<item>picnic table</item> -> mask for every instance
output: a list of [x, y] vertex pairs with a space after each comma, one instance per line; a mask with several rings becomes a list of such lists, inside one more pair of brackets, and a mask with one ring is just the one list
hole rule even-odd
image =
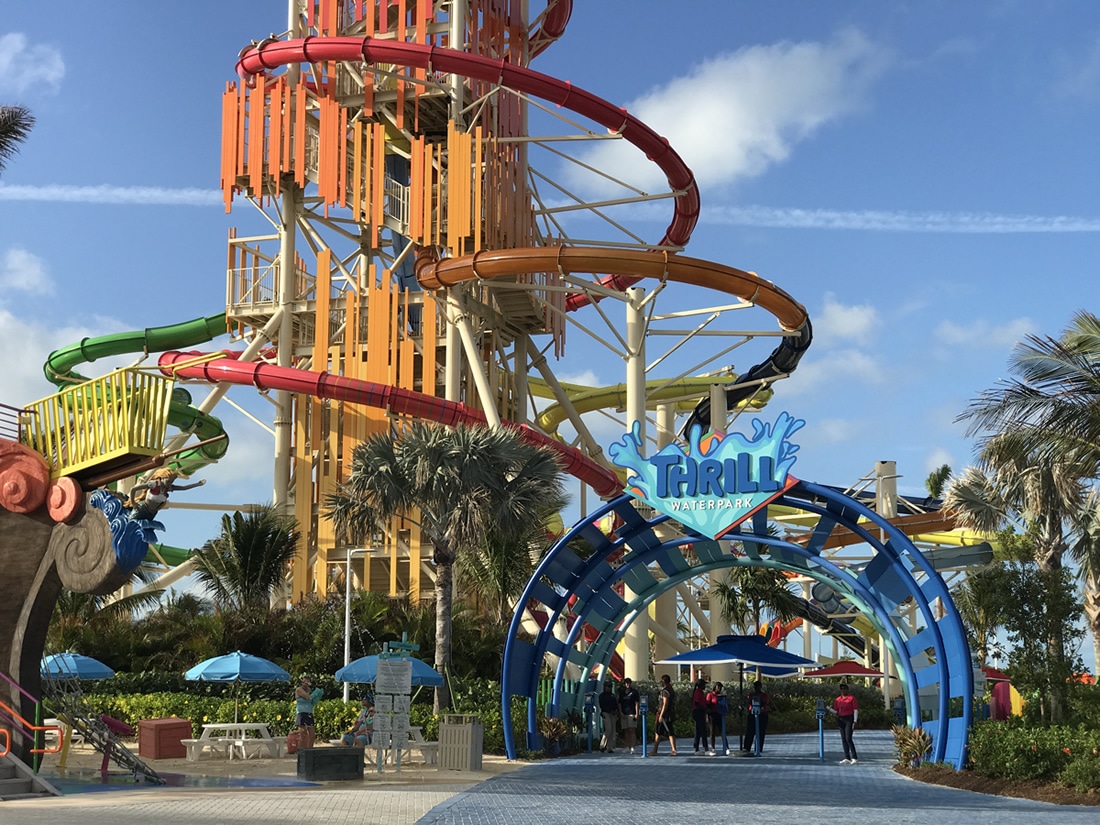
[[264, 753], [272, 757], [281, 757], [285, 748], [286, 737], [272, 737], [268, 724], [264, 723], [211, 723], [203, 724], [200, 736], [194, 739], [185, 739], [181, 741], [187, 747], [187, 760], [196, 761], [205, 754], [217, 757], [248, 759]]

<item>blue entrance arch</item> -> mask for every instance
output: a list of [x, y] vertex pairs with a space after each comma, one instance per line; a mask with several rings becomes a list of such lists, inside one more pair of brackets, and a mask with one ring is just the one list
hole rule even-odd
[[[508, 631], [502, 673], [502, 707], [507, 757], [517, 757], [512, 721], [512, 697], [527, 698], [527, 748], [536, 744], [536, 696], [545, 656], [557, 657], [549, 713], [555, 715], [583, 707], [585, 692], [598, 691], [597, 682], [630, 623], [661, 594], [688, 579], [716, 569], [745, 565], [793, 571], [829, 586], [861, 612], [883, 638], [898, 669], [909, 727], [922, 726], [933, 738], [931, 760], [965, 765], [967, 736], [972, 722], [973, 666], [965, 631], [943, 579], [901, 530], [857, 500], [821, 485], [800, 481], [772, 503], [816, 515], [817, 521], [804, 544], [768, 535], [766, 508], [713, 541], [689, 530], [670, 539], [661, 539], [655, 530], [671, 517], [653, 512], [628, 494], [610, 501], [572, 527], [550, 550], [528, 582]], [[857, 567], [830, 560], [821, 553], [836, 527], [852, 530], [872, 552], [869, 562]], [[524, 609], [544, 610], [549, 619], [530, 642], [520, 638]], [[575, 644], [585, 624], [598, 630], [599, 637], [582, 651]], [[586, 560], [579, 557], [568, 544], [581, 538], [595, 550]], [[608, 535], [595, 524], [613, 512], [622, 524]], [[576, 666], [583, 677], [565, 689], [566, 663]], [[567, 607], [576, 618], [568, 630], [554, 633]], [[615, 588], [624, 583], [635, 596], [627, 603]], [[732, 553], [732, 544], [723, 540], [733, 540], [743, 553]]]

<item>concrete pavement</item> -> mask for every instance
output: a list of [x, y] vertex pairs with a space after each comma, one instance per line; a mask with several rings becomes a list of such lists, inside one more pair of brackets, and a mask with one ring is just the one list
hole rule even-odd
[[986, 795], [917, 783], [892, 772], [893, 748], [890, 732], [856, 731], [860, 763], [841, 766], [837, 733], [826, 732], [826, 762], [819, 760], [817, 735], [772, 735], [768, 739], [762, 757], [690, 756], [690, 739], [679, 740], [679, 757], [592, 753], [534, 763], [476, 784], [424, 785], [338, 783], [295, 787], [226, 789], [140, 788], [0, 804], [0, 823], [53, 824], [380, 824], [552, 824], [579, 823], [624, 825], [676, 823], [965, 824], [1009, 823], [1030, 824], [1095, 824], [1100, 816], [1098, 807], [1068, 807]]

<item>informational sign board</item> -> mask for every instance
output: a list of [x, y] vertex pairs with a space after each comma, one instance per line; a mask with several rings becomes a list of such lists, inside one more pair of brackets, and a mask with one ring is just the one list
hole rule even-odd
[[377, 664], [377, 671], [375, 689], [378, 694], [407, 695], [411, 693], [412, 681], [412, 664], [410, 660], [397, 658], [391, 659], [380, 659]]

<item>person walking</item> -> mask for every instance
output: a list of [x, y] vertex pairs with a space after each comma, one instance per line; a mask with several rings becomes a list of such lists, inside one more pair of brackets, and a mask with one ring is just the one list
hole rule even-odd
[[[746, 707], [748, 712], [746, 720], [745, 739], [743, 751], [751, 755], [762, 753], [767, 729], [770, 706], [770, 697], [763, 689], [762, 682], [758, 680], [753, 683], [753, 690], [747, 696], [747, 703]], [[756, 741], [756, 751], [754, 751], [754, 739], [758, 733]]]
[[[706, 695], [706, 702], [707, 712], [710, 729], [710, 747], [709, 754], [721, 754], [726, 755], [730, 753], [727, 735], [724, 726], [724, 718], [728, 712], [728, 702], [723, 690], [723, 685], [719, 682], [715, 682], [712, 688]], [[717, 747], [717, 738], [721, 735], [723, 745], [721, 751]]]
[[859, 761], [853, 738], [853, 730], [858, 721], [859, 709], [858, 699], [853, 695], [849, 693], [849, 686], [843, 683], [839, 687], [839, 694], [830, 710], [837, 714], [838, 724], [845, 757], [839, 763], [846, 764], [855, 764]]
[[600, 742], [600, 751], [613, 753], [616, 745], [616, 731], [619, 714], [619, 706], [618, 701], [613, 691], [613, 683], [609, 680], [604, 682], [602, 691], [598, 697], [598, 703], [603, 724], [603, 730]]
[[624, 747], [629, 749], [630, 754], [634, 754], [637, 741], [637, 723], [640, 699], [639, 693], [633, 686], [631, 678], [627, 677], [623, 681], [620, 687], [618, 698], [620, 715], [620, 722], [623, 734]]
[[706, 682], [705, 678], [699, 678], [694, 685], [691, 704], [692, 717], [694, 724], [694, 736], [693, 743], [694, 751], [697, 755], [701, 750], [705, 752], [707, 748], [706, 697]]
[[672, 688], [670, 676], [666, 674], [661, 676], [661, 686], [656, 716], [654, 756], [658, 754], [659, 744], [663, 735], [669, 741], [672, 756], [677, 756], [674, 729], [674, 715], [675, 693]]

